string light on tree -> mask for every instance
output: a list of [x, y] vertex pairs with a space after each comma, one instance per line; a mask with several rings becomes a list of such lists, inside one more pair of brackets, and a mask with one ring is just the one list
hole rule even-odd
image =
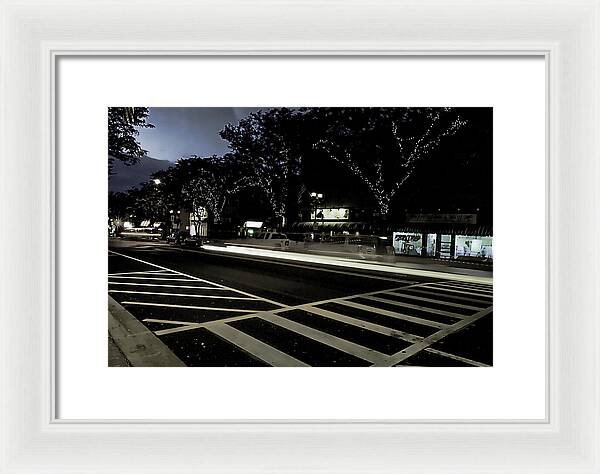
[[[378, 109], [360, 108], [363, 118], [370, 126], [362, 126], [357, 130], [352, 127], [352, 116], [347, 117], [348, 122], [344, 122], [344, 117], [330, 130], [332, 137], [319, 139], [313, 147], [324, 152], [333, 160], [341, 164], [364, 183], [376, 202], [380, 214], [384, 217], [389, 213], [391, 200], [415, 171], [417, 163], [428, 158], [437, 149], [443, 138], [455, 134], [468, 123], [449, 108], [422, 108]], [[395, 146], [395, 150], [383, 149], [376, 140], [360, 140], [356, 133], [363, 133], [368, 136], [379, 137], [382, 130], [388, 130], [390, 140]], [[364, 141], [373, 144], [371, 149], [366, 151], [362, 147]], [[350, 140], [343, 139], [351, 136]]]

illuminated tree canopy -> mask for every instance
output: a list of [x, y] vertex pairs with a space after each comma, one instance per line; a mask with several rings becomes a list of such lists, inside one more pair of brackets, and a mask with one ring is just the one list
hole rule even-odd
[[243, 173], [243, 168], [234, 155], [228, 154], [222, 157], [215, 155], [203, 158], [197, 157], [192, 157], [186, 160], [180, 160], [178, 164], [184, 162], [193, 166], [193, 172], [190, 179], [182, 186], [182, 193], [188, 197], [195, 215], [199, 215], [200, 207], [206, 207], [213, 216], [214, 222], [220, 223], [223, 211], [228, 199], [250, 184], [250, 178]]
[[458, 132], [467, 122], [450, 108], [338, 108], [324, 109], [311, 109], [310, 115], [322, 123], [321, 134], [314, 143], [314, 149], [324, 152], [328, 157], [345, 167], [363, 182], [376, 202], [380, 215], [385, 217], [390, 209], [390, 204], [396, 194], [413, 173], [418, 162], [427, 159], [438, 147], [443, 139]]
[[[220, 132], [220, 137], [227, 141], [230, 151], [222, 156], [184, 156], [169, 168], [152, 175], [160, 180], [160, 185], [145, 183], [131, 196], [147, 216], [159, 216], [175, 209], [188, 209], [198, 215], [199, 208], [207, 208], [214, 223], [221, 223], [233, 204], [239, 211], [239, 218], [257, 216], [270, 222], [273, 227], [284, 227], [289, 220], [301, 218], [308, 205], [308, 192], [340, 193], [342, 201], [348, 196], [371, 213], [371, 217], [383, 224], [388, 219], [398, 215], [398, 203], [413, 198], [432, 181], [431, 169], [421, 165], [431, 158], [438, 164], [452, 159], [448, 166], [462, 170], [454, 179], [469, 175], [470, 170], [484, 166], [492, 152], [487, 150], [490, 123], [487, 118], [479, 128], [476, 119], [482, 113], [470, 109], [444, 108], [316, 107], [312, 108], [271, 108], [252, 113], [237, 123], [227, 123]], [[110, 108], [109, 138], [114, 137], [109, 145], [114, 156], [130, 160], [145, 153], [136, 141], [136, 126], [147, 126], [147, 109]], [[472, 132], [468, 141], [462, 135], [467, 127]], [[339, 197], [332, 196], [330, 202], [340, 202]]]
[[301, 152], [303, 145], [301, 134], [302, 126], [301, 115], [296, 111], [285, 108], [271, 109], [251, 114], [246, 118], [242, 119], [237, 125], [227, 124], [220, 133], [221, 137], [229, 142], [230, 148], [238, 163], [243, 163], [251, 184], [265, 194], [275, 217], [281, 223], [285, 216], [291, 184], [294, 178], [299, 174], [301, 162]]

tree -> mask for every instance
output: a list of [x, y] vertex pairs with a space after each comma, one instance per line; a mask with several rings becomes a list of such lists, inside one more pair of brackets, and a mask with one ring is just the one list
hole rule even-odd
[[164, 194], [159, 186], [151, 181], [146, 183], [142, 183], [140, 187], [130, 189], [128, 193], [133, 201], [133, 214], [139, 217], [156, 221], [162, 221], [168, 211], [165, 201]]
[[130, 215], [134, 212], [135, 204], [134, 200], [130, 192], [108, 192], [108, 215], [110, 219], [112, 219], [117, 233], [121, 232], [123, 228], [123, 222], [127, 220]]
[[232, 151], [230, 156], [235, 158], [238, 165], [247, 172], [251, 184], [265, 194], [270, 205], [273, 214], [279, 225], [285, 224], [285, 219], [290, 191], [293, 180], [299, 174], [301, 162], [301, 155], [300, 151], [302, 142], [299, 132], [301, 125], [301, 112], [285, 108], [275, 108], [250, 114], [236, 125], [227, 124], [220, 133], [221, 137], [229, 142], [229, 146]]
[[183, 194], [188, 197], [188, 201], [196, 217], [200, 215], [201, 208], [206, 207], [211, 214], [215, 223], [221, 223], [224, 208], [229, 198], [245, 187], [250, 185], [250, 179], [244, 172], [242, 165], [237, 157], [231, 154], [227, 154], [222, 157], [215, 155], [203, 158], [195, 156], [186, 160], [180, 160], [181, 165], [189, 168], [189, 178], [182, 188]]
[[109, 175], [112, 174], [112, 166], [115, 159], [121, 161], [127, 165], [131, 165], [137, 163], [141, 157], [146, 156], [147, 151], [142, 148], [136, 137], [140, 134], [137, 127], [150, 128], [154, 128], [153, 125], [147, 122], [149, 112], [147, 107], [108, 107], [108, 142], [109, 164]]
[[341, 164], [364, 183], [376, 203], [380, 216], [385, 219], [390, 209], [390, 204], [397, 193], [414, 172], [417, 163], [428, 158], [437, 148], [443, 138], [456, 134], [466, 123], [453, 109], [447, 108], [317, 108], [309, 110], [310, 117], [321, 123], [320, 134], [313, 146], [315, 150], [323, 152], [331, 159]]

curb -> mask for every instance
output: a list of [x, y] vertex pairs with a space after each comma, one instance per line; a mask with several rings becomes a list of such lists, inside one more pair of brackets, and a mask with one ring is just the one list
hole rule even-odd
[[129, 312], [112, 298], [108, 295], [108, 331], [114, 342], [130, 364], [134, 367], [187, 367], [175, 354], [173, 354], [163, 342], [140, 322]]

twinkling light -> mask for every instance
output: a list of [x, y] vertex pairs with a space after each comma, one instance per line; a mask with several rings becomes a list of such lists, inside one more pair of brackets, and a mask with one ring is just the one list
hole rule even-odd
[[[390, 209], [390, 203], [398, 191], [411, 176], [415, 170], [418, 162], [429, 157], [438, 146], [443, 138], [453, 135], [468, 123], [459, 116], [453, 115], [452, 108], [406, 108], [396, 117], [388, 119], [388, 126], [394, 141], [397, 146], [397, 152], [392, 155], [384, 155], [380, 149], [374, 149], [372, 158], [368, 163], [354, 155], [353, 144], [347, 149], [337, 141], [329, 139], [321, 139], [314, 144], [314, 148], [324, 151], [333, 160], [343, 165], [356, 176], [363, 181], [376, 202], [381, 215], [386, 216]], [[402, 134], [399, 129], [400, 123], [423, 123], [422, 131], [413, 136], [407, 136]], [[442, 119], [450, 116], [451, 120], [449, 124]], [[344, 135], [351, 133], [349, 129]]]

